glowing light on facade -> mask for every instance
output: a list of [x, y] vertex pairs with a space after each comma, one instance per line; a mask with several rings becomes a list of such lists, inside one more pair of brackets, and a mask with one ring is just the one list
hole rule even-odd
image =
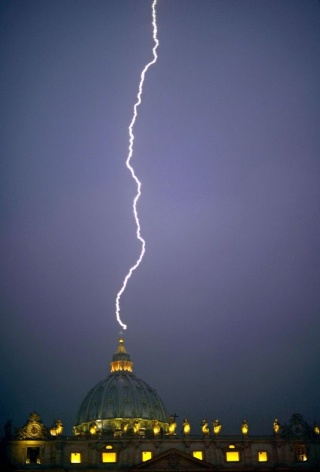
[[142, 451], [142, 462], [145, 462], [151, 459], [152, 457], [152, 452], [150, 451]]
[[227, 451], [226, 454], [226, 461], [229, 462], [239, 462], [240, 460], [240, 456], [238, 451]]
[[102, 462], [105, 463], [115, 463], [117, 460], [117, 456], [116, 452], [103, 452], [102, 455]]
[[120, 316], [120, 300], [123, 293], [132, 274], [139, 266], [144, 256], [146, 243], [145, 242], [141, 235], [141, 228], [137, 210], [137, 204], [141, 194], [141, 183], [136, 174], [131, 164], [131, 160], [133, 153], [133, 146], [135, 137], [133, 131], [134, 126], [138, 113], [138, 108], [141, 103], [142, 99], [143, 86], [147, 70], [157, 61], [157, 55], [156, 51], [158, 47], [159, 43], [157, 36], [156, 5], [158, 0], [154, 0], [152, 4], [152, 18], [153, 34], [154, 46], [152, 50], [153, 54], [153, 58], [144, 68], [141, 73], [139, 86], [136, 103], [134, 105], [132, 119], [128, 129], [129, 131], [129, 141], [128, 156], [126, 161], [126, 165], [130, 172], [132, 177], [136, 183], [137, 187], [137, 192], [133, 202], [133, 212], [137, 229], [136, 232], [137, 239], [141, 242], [141, 250], [140, 255], [135, 264], [130, 269], [125, 277], [121, 288], [116, 297], [116, 317], [118, 322], [123, 329], [127, 329], [127, 325], [122, 322]]
[[258, 462], [267, 462], [268, 460], [268, 455], [266, 451], [259, 451], [258, 454]]
[[203, 460], [203, 452], [201, 451], [193, 451], [193, 457], [194, 457], [200, 460]]
[[77, 463], [81, 463], [81, 453], [77, 452], [72, 452], [70, 456], [70, 462], [74, 464]]

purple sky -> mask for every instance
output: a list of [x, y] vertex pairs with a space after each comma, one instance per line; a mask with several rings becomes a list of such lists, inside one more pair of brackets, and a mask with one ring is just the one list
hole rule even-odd
[[[128, 326], [124, 341], [134, 363], [134, 373], [156, 389], [170, 412], [191, 419], [192, 433], [199, 433], [201, 420], [221, 419], [224, 434], [239, 432], [242, 419], [247, 418], [251, 434], [270, 433], [274, 417], [285, 423], [293, 413], [301, 413], [308, 422], [320, 421], [320, 177], [320, 3], [316, 0], [159, 0], [157, 5], [159, 46], [157, 63], [148, 72], [135, 129], [134, 166], [143, 186], [138, 208], [147, 249], [143, 263], [131, 280], [121, 300], [121, 318]], [[1, 263], [0, 424], [11, 418], [16, 426], [23, 426], [30, 412], [37, 410], [47, 426], [60, 417], [70, 432], [78, 408], [86, 393], [109, 373], [109, 363], [117, 345], [119, 327], [115, 317], [115, 297], [128, 270], [140, 253], [131, 207], [136, 188], [125, 166], [128, 146], [128, 130], [142, 69], [152, 56], [151, 2], [144, 0], [7, 0], [0, 3], [1, 215]]]

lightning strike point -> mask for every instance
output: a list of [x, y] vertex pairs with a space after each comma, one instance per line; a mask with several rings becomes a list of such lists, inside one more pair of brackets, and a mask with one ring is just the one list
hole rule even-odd
[[130, 172], [133, 179], [136, 183], [137, 187], [137, 192], [134, 198], [132, 208], [137, 230], [136, 231], [136, 236], [141, 244], [141, 252], [135, 264], [130, 268], [116, 297], [116, 318], [121, 327], [125, 330], [127, 329], [127, 325], [122, 322], [120, 316], [120, 300], [123, 293], [132, 274], [139, 266], [145, 253], [146, 242], [141, 235], [141, 230], [140, 221], [138, 216], [137, 205], [139, 199], [141, 195], [141, 183], [136, 174], [130, 162], [133, 154], [133, 146], [135, 137], [133, 131], [134, 126], [138, 113], [138, 108], [142, 101], [143, 86], [146, 73], [151, 66], [156, 63], [158, 57], [156, 52], [159, 45], [159, 41], [157, 37], [157, 27], [156, 8], [157, 0], [153, 0], [152, 5], [152, 21], [154, 46], [152, 50], [153, 55], [153, 59], [147, 63], [141, 73], [137, 96], [137, 99], [134, 105], [132, 119], [128, 128], [129, 134], [129, 141], [128, 154], [126, 162], [126, 166]]

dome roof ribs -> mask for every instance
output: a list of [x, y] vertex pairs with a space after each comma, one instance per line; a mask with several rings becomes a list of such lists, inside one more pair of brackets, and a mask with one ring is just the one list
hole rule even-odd
[[134, 375], [130, 354], [125, 350], [123, 335], [120, 331], [118, 346], [113, 355], [110, 365], [110, 373], [108, 377], [100, 382], [92, 389], [88, 393], [79, 409], [74, 430], [75, 435], [103, 433], [112, 433], [118, 436], [135, 430], [139, 427], [140, 432], [153, 431], [154, 419], [158, 420], [163, 431], [167, 431], [169, 426], [168, 415], [164, 406], [156, 391], [145, 382]]

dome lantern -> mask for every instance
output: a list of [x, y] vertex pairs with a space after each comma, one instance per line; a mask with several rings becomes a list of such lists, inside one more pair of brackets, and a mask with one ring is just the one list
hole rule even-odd
[[123, 333], [120, 331], [119, 343], [117, 351], [114, 353], [112, 362], [110, 364], [110, 372], [112, 373], [122, 371], [132, 372], [133, 370], [133, 364], [130, 359], [130, 355], [126, 350], [124, 346], [124, 344]]

